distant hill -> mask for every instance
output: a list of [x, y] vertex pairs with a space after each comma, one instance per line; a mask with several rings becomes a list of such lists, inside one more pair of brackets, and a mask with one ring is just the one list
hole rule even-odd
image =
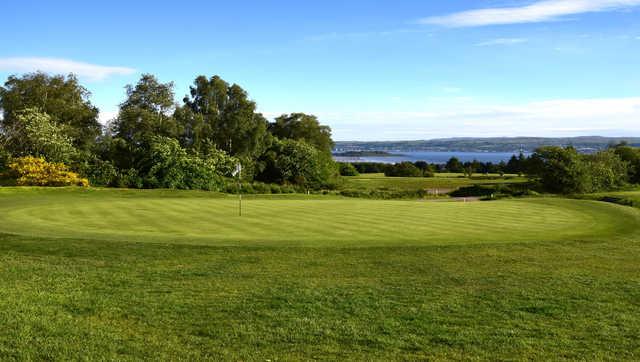
[[553, 138], [534, 137], [460, 138], [452, 138], [409, 141], [341, 141], [336, 143], [334, 148], [335, 152], [346, 152], [381, 151], [385, 152], [398, 151], [438, 151], [461, 152], [512, 152], [516, 153], [520, 151], [531, 152], [542, 146], [573, 146], [581, 152], [592, 152], [604, 149], [613, 144], [624, 142], [634, 146], [640, 146], [640, 137], [615, 137], [585, 136], [583, 137]]

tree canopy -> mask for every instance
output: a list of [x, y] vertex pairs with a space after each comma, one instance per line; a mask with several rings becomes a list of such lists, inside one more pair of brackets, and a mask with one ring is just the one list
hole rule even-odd
[[334, 145], [331, 136], [331, 128], [325, 125], [321, 125], [316, 116], [302, 113], [291, 113], [282, 115], [276, 118], [274, 123], [269, 123], [269, 131], [275, 136], [281, 139], [286, 139], [301, 140], [306, 142], [325, 152], [330, 153]]
[[40, 72], [19, 75], [11, 75], [0, 89], [0, 107], [3, 116], [0, 124], [3, 129], [11, 129], [19, 122], [17, 118], [20, 111], [28, 108], [37, 110], [48, 115], [53, 123], [64, 127], [64, 131], [72, 140], [74, 145], [81, 149], [89, 149], [101, 132], [101, 126], [98, 120], [98, 109], [89, 101], [90, 93], [86, 88], [79, 84], [78, 79], [72, 74], [66, 76], [62, 75], [50, 75]]

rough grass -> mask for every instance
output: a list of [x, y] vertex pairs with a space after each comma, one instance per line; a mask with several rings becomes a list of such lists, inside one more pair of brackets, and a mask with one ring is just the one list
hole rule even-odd
[[[493, 222], [474, 225], [488, 232], [511, 208], [520, 209], [520, 221], [543, 241], [513, 236], [503, 231], [500, 242], [461, 242], [471, 227], [449, 238], [429, 239], [425, 232], [414, 234], [415, 241], [394, 242], [396, 234], [409, 236], [402, 221], [386, 229], [377, 240], [391, 240], [373, 248], [366, 243], [375, 233], [362, 228], [363, 237], [339, 238], [329, 217], [317, 221], [315, 227], [326, 231], [292, 248], [294, 238], [269, 223], [305, 212], [320, 216], [346, 200], [305, 197], [249, 200], [270, 204], [273, 211], [260, 213], [265, 222], [250, 229], [239, 228], [236, 235], [256, 233], [257, 228], [274, 229], [282, 238], [265, 244], [258, 236], [237, 246], [219, 246], [230, 242], [214, 237], [195, 240], [165, 237], [145, 230], [130, 231], [139, 222], [148, 222], [147, 212], [164, 218], [151, 225], [163, 235], [185, 226], [170, 219], [177, 214], [212, 215], [224, 219], [226, 227], [241, 222], [233, 212], [219, 213], [204, 206], [223, 207], [226, 197], [203, 193], [155, 191], [0, 189], [0, 230], [12, 224], [0, 237], [0, 360], [138, 359], [167, 360], [382, 360], [461, 359], [496, 360], [638, 360], [640, 356], [640, 247], [636, 230], [637, 210], [593, 201], [554, 200], [477, 203], [413, 203], [351, 200], [362, 214], [381, 212], [393, 219], [392, 209], [402, 209], [406, 217], [440, 207], [449, 217], [449, 229], [456, 230], [472, 214], [495, 212]], [[525, 221], [534, 208], [543, 208], [558, 218], [581, 218], [574, 234], [566, 228], [549, 231]], [[29, 208], [31, 217], [64, 218], [74, 227], [62, 228], [56, 223], [43, 227], [22, 213], [6, 215], [7, 210]], [[122, 225], [96, 221], [118, 217], [118, 211], [139, 219]], [[306, 203], [306, 207], [289, 211], [279, 203]], [[72, 213], [56, 206], [62, 204], [74, 209], [83, 205], [97, 204]], [[172, 212], [162, 211], [163, 203], [144, 203], [147, 199], [164, 200]], [[192, 226], [204, 234], [208, 229], [195, 221]], [[488, 207], [466, 215], [468, 207]], [[385, 220], [360, 224], [375, 228]], [[95, 228], [109, 228], [94, 239]], [[337, 210], [333, 220], [345, 217]], [[103, 205], [114, 201], [112, 210]], [[132, 211], [144, 204], [145, 210]]]
[[432, 190], [436, 189], [440, 189], [445, 192], [451, 190], [464, 186], [502, 184], [527, 182], [528, 178], [511, 175], [507, 175], [503, 177], [496, 175], [490, 175], [486, 176], [478, 175], [471, 178], [465, 177], [461, 174], [443, 173], [436, 173], [434, 177], [425, 178], [421, 177], [385, 177], [384, 174], [362, 174], [358, 176], [342, 177], [341, 189], [366, 191], [373, 190], [387, 190], [410, 191], [428, 189]]

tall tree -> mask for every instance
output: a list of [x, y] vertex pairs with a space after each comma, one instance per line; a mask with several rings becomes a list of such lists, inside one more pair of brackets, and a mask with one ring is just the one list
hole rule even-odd
[[256, 112], [256, 104], [248, 98], [246, 91], [236, 84], [230, 85], [217, 75], [208, 79], [204, 76], [198, 76], [190, 88], [190, 95], [184, 98], [185, 106], [189, 111], [184, 110], [180, 112], [185, 132], [183, 143], [187, 146], [199, 149], [206, 144], [211, 144], [231, 155], [240, 157], [245, 159], [258, 156], [264, 148], [264, 139], [266, 132], [266, 119], [260, 114]]
[[173, 115], [175, 108], [174, 100], [173, 83], [160, 83], [154, 75], [144, 74], [135, 86], [130, 84], [126, 86], [127, 99], [121, 104], [118, 116], [113, 124], [115, 136], [136, 144], [140, 144], [152, 136], [178, 137], [178, 127]]
[[120, 106], [119, 114], [110, 126], [112, 156], [119, 167], [124, 168], [137, 167], [139, 162], [149, 152], [150, 142], [153, 137], [158, 136], [177, 138], [179, 130], [173, 114], [175, 108], [173, 88], [173, 83], [160, 83], [154, 75], [144, 74], [136, 85], [126, 85], [127, 98]]
[[0, 89], [0, 106], [2, 110], [3, 118], [0, 124], [4, 129], [12, 128], [19, 120], [17, 116], [18, 112], [29, 108], [37, 109], [41, 112], [47, 114], [54, 123], [64, 127], [64, 131], [72, 140], [75, 146], [81, 149], [87, 149], [94, 143], [96, 138], [101, 133], [101, 126], [98, 120], [98, 109], [89, 100], [90, 92], [80, 84], [73, 74], [67, 76], [61, 75], [50, 75], [40, 72], [21, 75], [20, 77], [12, 74]]
[[324, 152], [330, 153], [334, 144], [331, 137], [331, 127], [320, 124], [316, 116], [302, 113], [293, 113], [291, 114], [285, 114], [275, 119], [275, 122], [269, 124], [269, 131], [275, 136], [282, 139], [286, 139], [303, 140]]

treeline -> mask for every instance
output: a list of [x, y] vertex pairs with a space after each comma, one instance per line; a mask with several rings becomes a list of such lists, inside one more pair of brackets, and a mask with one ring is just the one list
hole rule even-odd
[[[635, 185], [640, 184], [640, 148], [632, 147], [625, 143], [621, 143], [599, 152], [588, 154], [579, 153], [575, 148], [551, 146], [538, 148], [535, 152], [528, 156], [522, 154], [513, 156], [508, 162], [501, 162], [497, 164], [474, 161], [461, 163], [457, 158], [452, 158], [445, 164], [431, 164], [421, 161], [413, 163], [409, 162], [404, 162], [393, 165], [378, 163], [354, 163], [350, 166], [358, 173], [383, 173], [388, 176], [417, 177], [432, 177], [434, 172], [443, 172], [462, 173], [470, 177], [475, 173], [484, 174], [490, 173], [527, 175], [532, 181], [532, 188], [545, 192], [563, 194], [571, 194], [590, 193], [617, 189], [630, 184]], [[346, 168], [341, 165], [341, 171]]]
[[[98, 109], [91, 103], [90, 94], [73, 75], [49, 75], [39, 72], [16, 76], [10, 76], [0, 89], [0, 108], [3, 116], [0, 122], [0, 173], [15, 180], [32, 180], [25, 173], [46, 169], [60, 169], [87, 178], [92, 185], [139, 188], [164, 188], [225, 190], [238, 164], [242, 165], [242, 179], [247, 182], [275, 183], [309, 189], [332, 187], [338, 174], [338, 167], [330, 157], [333, 144], [330, 127], [320, 124], [316, 116], [300, 113], [284, 114], [271, 123], [256, 110], [256, 104], [239, 85], [228, 83], [218, 76], [198, 76], [181, 102], [176, 102], [173, 83], [162, 83], [154, 75], [144, 74], [136, 84], [126, 86], [125, 100], [120, 104], [118, 115], [105, 126], [98, 122]], [[56, 179], [56, 173], [50, 172], [50, 182], [39, 176], [39, 184], [67, 184]]]
[[474, 161], [461, 162], [458, 158], [452, 157], [444, 164], [430, 163], [423, 161], [409, 162], [409, 161], [393, 164], [369, 162], [340, 163], [340, 173], [344, 176], [351, 176], [361, 173], [383, 173], [387, 176], [392, 177], [432, 177], [437, 173], [462, 173], [468, 176], [472, 176], [475, 174], [524, 174], [526, 171], [526, 164], [527, 158], [523, 153], [517, 156], [515, 155], [507, 162], [503, 162], [498, 163]]

